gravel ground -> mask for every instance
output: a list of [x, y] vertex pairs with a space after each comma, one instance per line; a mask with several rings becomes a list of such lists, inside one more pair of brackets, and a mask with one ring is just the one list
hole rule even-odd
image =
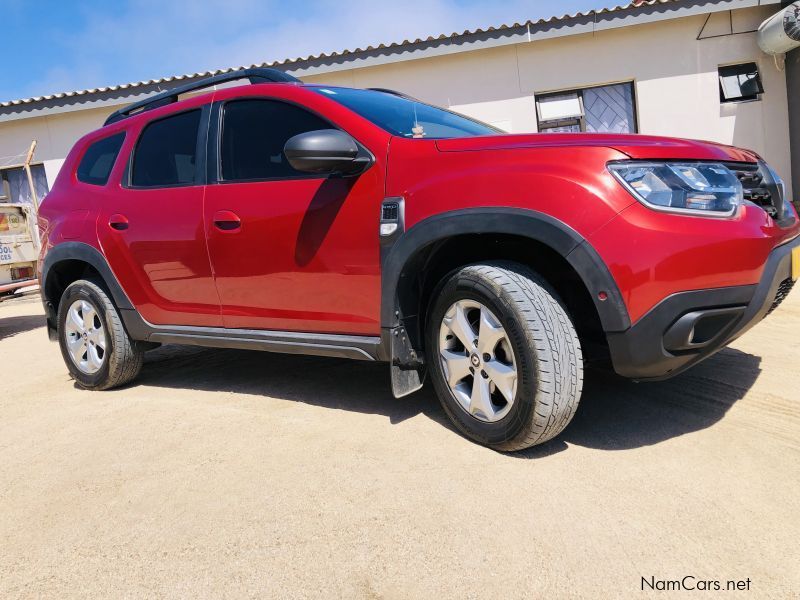
[[800, 588], [800, 501], [800, 292], [795, 292], [777, 312], [726, 350], [686, 374], [659, 384], [634, 384], [608, 376], [590, 375], [576, 420], [556, 441], [518, 455], [503, 455], [469, 443], [450, 429], [430, 388], [403, 400], [392, 399], [386, 366], [317, 358], [169, 347], [150, 353], [139, 381], [124, 390], [93, 393], [77, 390], [68, 376], [56, 344], [48, 342], [38, 297], [32, 296], [0, 303], [0, 597], [113, 598], [269, 597], [422, 598], [642, 597], [642, 578], [729, 581], [749, 580], [747, 598], [797, 598]]

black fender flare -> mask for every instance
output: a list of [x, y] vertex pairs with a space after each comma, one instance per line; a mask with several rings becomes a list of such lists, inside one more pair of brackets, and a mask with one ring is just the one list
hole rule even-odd
[[[505, 207], [485, 207], [458, 210], [440, 214], [424, 219], [399, 236], [382, 260], [381, 305], [381, 325], [384, 330], [399, 326], [402, 317], [399, 313], [398, 292], [403, 271], [416, 254], [433, 243], [458, 235], [469, 234], [506, 234], [529, 238], [546, 245], [564, 257], [575, 270], [591, 295], [605, 333], [628, 330], [631, 323], [627, 309], [618, 287], [607, 266], [594, 248], [575, 230], [561, 221], [538, 211]], [[605, 291], [606, 299], [600, 300], [600, 293]]]
[[123, 310], [133, 310], [134, 307], [120, 285], [102, 253], [91, 245], [81, 242], [62, 242], [48, 250], [41, 268], [41, 291], [43, 302], [52, 304], [55, 299], [47, 298], [48, 281], [53, 267], [61, 262], [75, 260], [84, 262], [93, 267], [100, 274], [108, 288], [117, 307]]

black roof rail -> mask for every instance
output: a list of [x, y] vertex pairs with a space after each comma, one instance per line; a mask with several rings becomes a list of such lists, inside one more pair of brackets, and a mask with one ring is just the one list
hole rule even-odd
[[170, 89], [129, 105], [112, 113], [106, 120], [104, 125], [108, 125], [129, 117], [135, 114], [177, 102], [178, 96], [184, 94], [199, 90], [219, 84], [242, 79], [249, 79], [251, 84], [271, 82], [282, 83], [299, 83], [300, 80], [277, 69], [262, 67], [253, 67], [219, 74]]
[[380, 92], [400, 97], [409, 100], [420, 101], [415, 98], [405, 93], [390, 89], [384, 88], [376, 88], [366, 88], [367, 90], [372, 91]]

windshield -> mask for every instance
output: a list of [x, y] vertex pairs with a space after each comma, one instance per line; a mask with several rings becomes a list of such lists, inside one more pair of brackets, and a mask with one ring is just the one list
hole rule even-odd
[[316, 92], [329, 97], [357, 113], [393, 135], [410, 138], [454, 138], [503, 133], [501, 130], [458, 114], [417, 101], [388, 93], [370, 90], [343, 88], [313, 88]]

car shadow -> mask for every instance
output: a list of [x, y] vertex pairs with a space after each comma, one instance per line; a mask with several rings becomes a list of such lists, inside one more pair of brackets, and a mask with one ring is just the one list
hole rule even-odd
[[537, 458], [561, 451], [572, 445], [603, 450], [615, 451], [651, 446], [676, 437], [708, 428], [721, 420], [732, 406], [746, 395], [761, 373], [761, 358], [732, 348], [726, 348], [688, 371], [666, 381], [637, 383], [606, 372], [587, 370], [581, 403], [573, 421], [559, 437], [547, 443], [513, 455], [522, 458]]
[[[394, 424], [422, 414], [453, 430], [442, 409], [430, 384], [418, 393], [402, 399], [394, 399], [389, 388], [388, 367], [382, 364], [305, 356], [272, 354], [258, 352], [165, 346], [147, 354], [145, 366], [135, 385], [241, 393], [300, 402], [330, 409], [384, 415]], [[761, 358], [729, 347], [684, 374], [663, 382], [635, 383], [611, 374], [591, 370], [587, 372], [581, 404], [572, 423], [558, 438], [540, 446], [509, 455], [518, 458], [540, 458], [565, 450], [571, 445], [610, 451], [625, 450], [649, 446], [709, 427], [723, 418], [732, 405], [744, 396], [760, 375]]]
[[295, 253], [295, 261], [300, 266], [305, 267], [314, 259], [355, 182], [356, 178], [331, 178], [324, 180], [313, 197], [305, 213], [298, 232]]
[[26, 315], [20, 316], [4, 317], [0, 318], [0, 340], [6, 339], [22, 333], [46, 326], [45, 317], [41, 315]]
[[238, 350], [197, 348], [176, 346], [164, 346], [146, 354], [144, 368], [134, 384], [173, 388], [248, 394], [299, 402], [330, 409], [384, 415], [394, 424], [421, 414], [445, 424], [446, 418], [431, 387], [427, 386], [418, 393], [397, 401], [392, 395], [389, 382], [389, 368], [385, 364], [352, 360]]

